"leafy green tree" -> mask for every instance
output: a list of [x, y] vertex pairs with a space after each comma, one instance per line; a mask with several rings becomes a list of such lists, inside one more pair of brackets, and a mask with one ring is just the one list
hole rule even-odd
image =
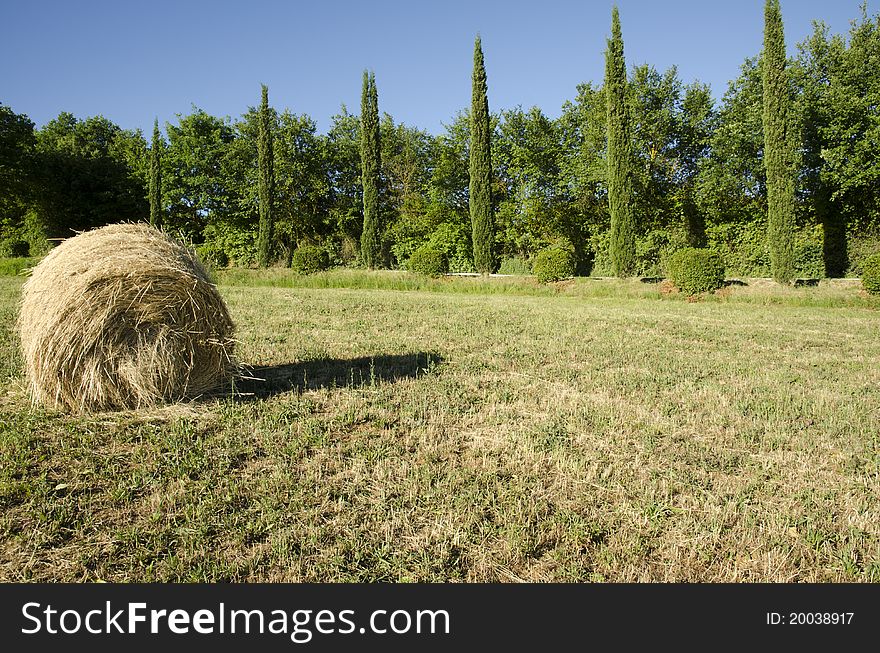
[[166, 215], [166, 227], [195, 242], [203, 242], [205, 226], [226, 222], [235, 209], [235, 199], [230, 191], [227, 169], [236, 134], [227, 120], [212, 116], [195, 107], [193, 112], [186, 116], [178, 115], [178, 125], [166, 124], [168, 147], [163, 158], [163, 190], [169, 209]]
[[684, 220], [687, 244], [692, 247], [700, 248], [705, 247], [707, 243], [705, 215], [697, 201], [697, 187], [700, 171], [707, 161], [711, 151], [710, 144], [718, 123], [717, 114], [709, 86], [695, 82], [685, 87], [680, 112], [676, 146], [677, 158], [675, 201]]
[[493, 252], [494, 234], [491, 182], [492, 173], [490, 120], [487, 93], [487, 81], [480, 35], [475, 38], [472, 83], [472, 103], [470, 116], [471, 126], [469, 168], [470, 177], [469, 188], [469, 200], [474, 258], [474, 264], [478, 272], [485, 274], [492, 273], [494, 266], [494, 256]]
[[150, 223], [158, 227], [162, 225], [162, 202], [161, 179], [161, 159], [160, 150], [161, 144], [158, 123], [158, 118], [154, 122], [154, 127], [150, 152], [149, 202], [150, 204]]
[[275, 184], [277, 204], [275, 224], [279, 242], [288, 261], [299, 244], [305, 241], [316, 242], [331, 235], [335, 226], [330, 218], [331, 196], [331, 183], [326, 146], [318, 136], [316, 123], [306, 114], [298, 115], [286, 110], [279, 117], [277, 137], [275, 141]]
[[381, 246], [380, 189], [381, 183], [381, 149], [377, 91], [374, 73], [364, 71], [361, 110], [361, 150], [364, 217], [361, 239], [361, 255], [364, 262], [370, 269], [380, 266]]
[[623, 41], [621, 31], [618, 9], [615, 5], [612, 11], [612, 35], [607, 44], [606, 55], [605, 88], [607, 107], [607, 126], [608, 194], [611, 225], [609, 251], [612, 268], [615, 275], [621, 277], [632, 275], [636, 269], [636, 255], [635, 246], [636, 224], [634, 205], [635, 162], [632, 148], [631, 125]]
[[397, 266], [403, 266], [414, 250], [421, 245], [437, 226], [433, 215], [429, 214], [428, 189], [431, 178], [432, 160], [435, 156], [433, 139], [427, 132], [402, 124], [395, 124], [391, 116], [385, 113], [381, 122], [382, 163], [384, 184], [383, 188], [387, 227], [383, 248], [390, 252]]
[[790, 127], [790, 90], [787, 72], [783, 24], [778, 0], [766, 0], [765, 9], [764, 47], [762, 60], [763, 94], [764, 160], [767, 178], [768, 224], [768, 237], [772, 277], [779, 282], [790, 282], [795, 276], [794, 245], [795, 207], [795, 167], [792, 133]]
[[674, 66], [662, 73], [652, 66], [646, 64], [634, 67], [628, 87], [630, 126], [633, 165], [632, 174], [633, 190], [630, 202], [632, 215], [638, 215], [638, 224], [634, 224], [635, 259], [630, 273], [657, 274], [659, 264], [664, 255], [684, 244], [685, 238], [684, 222], [677, 201], [681, 180], [679, 176], [681, 166], [679, 146], [682, 114], [681, 105], [682, 84]]
[[[683, 85], [674, 66], [661, 74], [651, 65], [634, 66], [627, 91], [630, 114], [631, 153], [635, 164], [631, 175], [633, 212], [641, 217], [634, 235], [634, 271], [655, 275], [670, 252], [687, 244], [695, 231], [697, 239], [704, 235], [705, 210], [697, 201], [700, 174], [710, 153], [709, 142], [718, 121], [708, 86], [698, 84]], [[610, 229], [608, 188], [609, 162], [607, 157], [608, 115], [605, 89], [586, 84], [578, 86], [578, 98], [565, 104], [557, 125], [560, 141], [557, 158], [560, 177], [556, 194], [557, 210], [548, 214], [559, 216], [548, 222], [576, 246], [579, 273], [589, 273], [594, 257], [599, 274], [614, 273], [609, 254]], [[579, 251], [578, 238], [585, 239], [584, 252]]]
[[469, 163], [470, 117], [468, 112], [462, 110], [454, 117], [453, 121], [445, 126], [445, 132], [435, 138], [433, 147], [434, 157], [428, 191], [429, 201], [434, 210], [450, 217], [454, 215], [466, 220], [470, 230], [469, 203]]
[[665, 226], [671, 222], [673, 190], [676, 182], [675, 176], [678, 166], [678, 154], [677, 150], [682, 86], [675, 66], [662, 73], [651, 65], [646, 64], [634, 67], [629, 85], [629, 123], [633, 157], [635, 161], [634, 176], [636, 193], [634, 199], [640, 219], [639, 228], [646, 229], [657, 225]]
[[829, 78], [828, 98], [830, 119], [823, 135], [825, 142], [825, 178], [833, 188], [833, 194], [840, 199], [847, 218], [854, 228], [876, 228], [880, 211], [880, 148], [880, 123], [877, 119], [878, 98], [880, 98], [880, 72], [877, 65], [877, 58], [880, 51], [880, 15], [870, 19], [863, 9], [862, 19], [852, 25], [847, 49], [841, 50], [841, 39], [831, 40], [828, 67]]
[[473, 232], [469, 204], [469, 174], [468, 170], [470, 131], [470, 117], [468, 111], [460, 111], [449, 124], [444, 125], [445, 132], [435, 137], [432, 143], [432, 161], [426, 188], [426, 210], [423, 224], [414, 226], [418, 241], [428, 240], [432, 247], [445, 251], [450, 271], [463, 272], [474, 272], [472, 236]]
[[31, 198], [33, 170], [33, 160], [35, 141], [33, 122], [25, 115], [16, 113], [9, 107], [0, 104], [0, 239], [15, 237], [14, 231], [20, 228], [24, 212]]
[[821, 23], [801, 47], [802, 53], [799, 62], [803, 68], [803, 105], [805, 113], [801, 118], [807, 189], [811, 193], [817, 220], [822, 229], [826, 275], [837, 276], [847, 270], [858, 274], [862, 259], [876, 249], [880, 240], [880, 129], [877, 119], [877, 108], [880, 95], [880, 70], [876, 64], [880, 46], [880, 16], [869, 17], [863, 5], [861, 19], [852, 22], [848, 39], [841, 35], [830, 36]]
[[541, 249], [562, 239], [574, 246], [577, 260], [583, 259], [587, 243], [587, 229], [572, 188], [565, 181], [562, 174], [565, 157], [565, 143], [562, 122], [550, 120], [537, 106], [526, 112], [519, 108], [502, 112], [497, 144], [493, 146], [493, 159], [496, 163], [496, 177], [500, 183], [496, 230], [501, 256], [531, 258]]
[[[277, 248], [276, 252], [289, 266], [295, 249], [303, 242], [317, 242], [330, 236], [339, 227], [334, 218], [334, 197], [331, 185], [332, 162], [328, 155], [328, 141], [317, 135], [315, 122], [307, 115], [298, 115], [286, 110], [279, 115], [270, 107], [272, 129], [273, 177], [273, 243]], [[205, 238], [221, 248], [241, 265], [256, 261], [260, 202], [258, 154], [261, 116], [260, 107], [252, 107], [233, 124], [234, 138], [228, 147], [223, 163], [223, 184], [229, 194], [229, 210], [206, 227]], [[354, 167], [358, 168], [357, 145], [355, 141]], [[358, 174], [355, 170], [353, 184], [358, 185]]]
[[[828, 137], [838, 116], [832, 108], [832, 82], [840, 79], [846, 48], [842, 37], [838, 35], [830, 39], [827, 26], [821, 23], [814, 23], [814, 32], [799, 47], [799, 57], [791, 70], [798, 93], [798, 102], [795, 113], [798, 119], [798, 135], [802, 144], [800, 177], [805, 201], [813, 213], [812, 220], [821, 225], [822, 232], [824, 273], [828, 277], [842, 277], [849, 266], [846, 228], [847, 215], [839, 194], [835, 196], [835, 184], [829, 179], [834, 143]], [[853, 98], [849, 92], [833, 96]], [[841, 106], [835, 109], [846, 114]]]
[[559, 161], [561, 185], [570, 199], [570, 220], [577, 224], [587, 242], [577, 261], [579, 274], [591, 274], [595, 263], [604, 271], [609, 265], [607, 260], [610, 225], [607, 196], [608, 163], [606, 159], [607, 127], [607, 110], [604, 89], [595, 87], [591, 84], [582, 84], [577, 87], [578, 92], [574, 101], [567, 101], [557, 122], [563, 149]]
[[342, 261], [351, 262], [356, 258], [359, 247], [359, 240], [363, 225], [363, 212], [362, 171], [360, 151], [360, 118], [348, 112], [344, 104], [340, 113], [332, 116], [330, 128], [322, 141], [329, 180], [329, 207], [328, 218], [339, 242], [339, 253]]
[[767, 255], [767, 196], [765, 167], [763, 159], [764, 139], [762, 124], [763, 110], [761, 73], [756, 57], [745, 60], [738, 78], [731, 81], [718, 110], [717, 125], [709, 140], [709, 153], [700, 164], [696, 182], [696, 198], [698, 207], [705, 217], [708, 245], [722, 255], [729, 273], [734, 275], [763, 276], [769, 275], [769, 261]]
[[115, 222], [142, 220], [148, 214], [146, 175], [134, 166], [146, 160], [146, 143], [140, 133], [127, 131], [100, 116], [79, 120], [64, 111], [36, 133], [34, 185], [39, 189], [33, 206], [36, 222], [34, 226], [46, 237], [69, 237], [76, 232]]
[[[257, 241], [259, 233], [260, 206], [259, 161], [258, 157], [261, 115], [259, 105], [250, 108], [231, 124], [232, 138], [223, 146], [222, 155], [219, 159], [218, 186], [223, 188], [226, 195], [226, 202], [211, 213], [202, 233], [205, 242], [213, 249], [222, 251], [228, 259], [239, 265], [258, 265], [258, 254]], [[276, 120], [274, 109], [270, 107], [273, 124]], [[277, 155], [274, 141], [272, 153]]]
[[257, 244], [258, 254], [258, 262], [261, 267], [267, 267], [272, 253], [274, 182], [272, 137], [273, 127], [273, 116], [268, 105], [268, 90], [266, 85], [262, 85], [262, 93], [259, 117], [258, 163], [259, 171], [259, 228]]

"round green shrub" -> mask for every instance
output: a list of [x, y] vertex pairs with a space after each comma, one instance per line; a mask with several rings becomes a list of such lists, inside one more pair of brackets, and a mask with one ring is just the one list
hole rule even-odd
[[679, 290], [683, 293], [690, 296], [705, 292], [713, 291], [722, 287], [725, 279], [725, 270], [721, 258], [714, 252], [707, 249], [697, 248], [686, 248], [676, 252], [670, 257], [667, 267], [668, 276]]
[[866, 258], [862, 264], [862, 275], [861, 277], [863, 286], [866, 291], [873, 294], [880, 294], [880, 253]]
[[325, 249], [321, 247], [313, 245], [300, 245], [294, 252], [291, 263], [291, 267], [299, 274], [310, 274], [320, 272], [328, 269], [330, 265], [329, 255]]
[[228, 266], [229, 262], [228, 256], [224, 249], [215, 243], [209, 242], [198, 246], [196, 250], [198, 257], [204, 262], [214, 268], [224, 268]]
[[415, 250], [409, 259], [407, 267], [412, 272], [432, 277], [438, 277], [448, 271], [448, 262], [444, 253], [440, 250], [430, 246], [422, 246]]
[[533, 273], [541, 283], [547, 283], [571, 277], [575, 274], [575, 263], [572, 251], [558, 246], [550, 246], [540, 251], [535, 257], [532, 268]]

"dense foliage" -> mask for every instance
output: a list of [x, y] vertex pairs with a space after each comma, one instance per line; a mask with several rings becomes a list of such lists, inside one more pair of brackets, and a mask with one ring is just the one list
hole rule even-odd
[[420, 247], [414, 251], [409, 260], [407, 267], [412, 272], [432, 277], [439, 277], [448, 271], [448, 262], [445, 254], [440, 250], [429, 244]]
[[291, 267], [297, 272], [301, 274], [311, 274], [325, 270], [330, 267], [330, 262], [328, 252], [322, 247], [311, 245], [300, 245], [293, 253]]
[[571, 277], [575, 272], [575, 264], [571, 250], [565, 247], [554, 245], [541, 250], [536, 256], [532, 268], [533, 273], [540, 282], [545, 283], [557, 281]]
[[[111, 222], [147, 219], [151, 213], [150, 179], [157, 179], [162, 227], [195, 245], [223, 251], [232, 266], [257, 263], [260, 213], [259, 127], [268, 113], [273, 177], [273, 256], [290, 265], [298, 242], [316, 243], [327, 250], [333, 263], [404, 267], [415, 250], [428, 243], [445, 254], [451, 271], [478, 271], [471, 211], [473, 107], [453, 116], [438, 135], [378, 115], [374, 78], [367, 74], [363, 117], [342, 108], [322, 134], [310, 116], [256, 106], [237, 118], [215, 117], [196, 107], [161, 126], [153, 141], [99, 116], [80, 119], [65, 112], [38, 129], [28, 117], [0, 104], [0, 243], [7, 251], [44, 253], [51, 239]], [[770, 276], [773, 272], [768, 223], [769, 200], [762, 59], [751, 57], [717, 102], [705, 85], [681, 81], [677, 69], [659, 70], [647, 63], [624, 69], [618, 30], [613, 25], [607, 60], [614, 64], [614, 84], [582, 83], [555, 119], [537, 107], [505, 109], [488, 115], [491, 261], [532, 261], [541, 250], [563, 239], [572, 245], [577, 274], [610, 275], [622, 269], [628, 274], [659, 276], [670, 254], [687, 246], [706, 247], [717, 253], [732, 276]], [[801, 277], [859, 275], [868, 257], [880, 250], [880, 70], [880, 19], [863, 14], [845, 35], [832, 35], [821, 23], [787, 60], [781, 54], [789, 97], [785, 135], [795, 149], [791, 223], [791, 273]], [[619, 168], [610, 165], [630, 143], [631, 163], [622, 179], [631, 186], [626, 203], [611, 202]], [[628, 116], [629, 136], [609, 139], [618, 113]], [[362, 147], [367, 135], [375, 154], [364, 178]], [[611, 218], [614, 206], [631, 212], [624, 222]], [[619, 104], [609, 115], [612, 88]], [[761, 15], [754, 16], [755, 33], [761, 29]], [[602, 57], [600, 43], [591, 56]]]
[[28, 256], [30, 247], [28, 242], [24, 240], [11, 238], [0, 241], [0, 257], [5, 258], [15, 258]]
[[225, 250], [213, 242], [206, 242], [196, 248], [196, 252], [200, 260], [211, 268], [217, 269], [227, 267], [229, 263], [229, 258]]
[[870, 293], [880, 294], [880, 252], [865, 260], [862, 267], [862, 274], [861, 278], [864, 289]]
[[504, 275], [528, 275], [532, 274], [532, 267], [529, 261], [518, 257], [512, 257], [502, 260], [499, 266], [498, 273]]
[[678, 251], [670, 256], [667, 266], [668, 276], [675, 286], [683, 293], [690, 296], [705, 292], [709, 292], [722, 288], [725, 278], [725, 272], [722, 260], [716, 253], [704, 248], [692, 248], [688, 247]]

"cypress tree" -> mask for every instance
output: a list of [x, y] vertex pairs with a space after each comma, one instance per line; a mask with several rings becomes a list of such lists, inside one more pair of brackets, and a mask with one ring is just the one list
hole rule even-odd
[[258, 262], [261, 267], [267, 267], [270, 260], [272, 235], [274, 225], [273, 221], [272, 202], [274, 194], [273, 152], [272, 141], [272, 118], [268, 103], [268, 89], [266, 85], [262, 85], [262, 95], [259, 113], [258, 159], [259, 176], [258, 181], [259, 203], [259, 229], [257, 246], [258, 252]]
[[364, 218], [361, 239], [361, 255], [364, 263], [371, 269], [378, 267], [380, 262], [380, 234], [379, 195], [381, 160], [381, 149], [377, 91], [374, 73], [364, 70], [361, 106], [361, 136], [360, 147], [361, 151]]
[[158, 125], [158, 119], [154, 120], [154, 128], [151, 146], [150, 159], [149, 188], [150, 218], [150, 224], [156, 227], [162, 227], [161, 173], [160, 160], [160, 135]]
[[614, 6], [612, 13], [612, 37], [607, 41], [605, 80], [607, 119], [608, 190], [611, 227], [609, 253], [614, 274], [619, 277], [629, 276], [635, 273], [635, 230], [634, 193], [635, 164], [631, 137], [630, 114], [627, 96], [626, 68], [618, 8]]
[[475, 41], [472, 81], [472, 104], [470, 117], [469, 194], [469, 206], [472, 228], [473, 255], [476, 270], [483, 274], [491, 273], [494, 265], [493, 250], [494, 230], [491, 191], [491, 176], [490, 121], [487, 94], [487, 82], [481, 40], [478, 34]]
[[793, 243], [795, 187], [794, 155], [789, 128], [790, 101], [782, 17], [778, 0], [766, 0], [763, 60], [762, 59], [763, 99], [764, 160], [767, 180], [768, 218], [768, 239], [772, 277], [779, 282], [790, 282], [794, 277], [794, 248]]

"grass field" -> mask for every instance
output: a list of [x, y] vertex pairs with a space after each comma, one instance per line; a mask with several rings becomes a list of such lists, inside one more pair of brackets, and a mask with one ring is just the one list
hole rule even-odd
[[88, 581], [880, 581], [880, 304], [849, 283], [785, 289], [755, 282], [698, 302], [686, 302], [658, 284], [581, 280], [545, 287], [526, 280], [421, 280], [402, 274], [337, 273], [304, 279], [272, 271], [220, 273], [220, 287], [239, 326], [239, 355], [263, 381], [241, 381], [238, 397], [213, 398], [156, 410], [73, 417], [29, 408], [12, 330], [21, 278], [0, 277], [0, 580]]

